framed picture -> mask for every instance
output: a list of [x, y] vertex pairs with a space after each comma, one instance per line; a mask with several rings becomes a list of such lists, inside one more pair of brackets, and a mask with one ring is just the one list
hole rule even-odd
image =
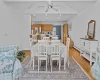
[[95, 35], [95, 29], [96, 21], [92, 20], [88, 23], [88, 30], [87, 31], [88, 39], [94, 39]]

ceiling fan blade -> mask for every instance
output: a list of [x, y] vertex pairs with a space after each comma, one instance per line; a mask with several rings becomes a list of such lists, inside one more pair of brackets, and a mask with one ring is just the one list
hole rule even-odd
[[46, 7], [44, 6], [39, 6], [38, 8], [42, 7]]
[[45, 12], [48, 12], [49, 7], [48, 7]]
[[52, 9], [56, 11], [59, 11], [57, 9], [53, 7]]

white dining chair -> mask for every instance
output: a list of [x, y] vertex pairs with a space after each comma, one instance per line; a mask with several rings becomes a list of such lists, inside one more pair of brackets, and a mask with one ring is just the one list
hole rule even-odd
[[49, 37], [43, 37], [43, 40], [49, 40]]
[[34, 52], [34, 41], [32, 37], [30, 40], [30, 46], [31, 58], [30, 63], [29, 61], [30, 66], [33, 65], [33, 71], [34, 69], [34, 54], [33, 56]]
[[50, 59], [51, 71], [52, 73], [52, 66], [53, 68], [52, 62], [55, 60], [59, 61], [59, 70], [60, 72], [61, 63], [61, 59], [60, 50], [60, 46], [58, 45], [51, 45], [51, 58]]
[[51, 40], [52, 44], [54, 42], [55, 43], [62, 42], [59, 40]]
[[47, 45], [43, 44], [38, 44], [38, 72], [40, 70], [39, 66], [40, 68], [40, 61], [45, 60], [46, 60], [46, 72], [47, 70], [47, 56], [48, 58], [47, 53]]
[[58, 37], [52, 37], [52, 40], [58, 40]]
[[69, 59], [69, 50], [70, 42], [70, 38], [67, 38], [66, 44], [67, 52], [67, 63], [69, 68], [69, 62], [70, 64]]

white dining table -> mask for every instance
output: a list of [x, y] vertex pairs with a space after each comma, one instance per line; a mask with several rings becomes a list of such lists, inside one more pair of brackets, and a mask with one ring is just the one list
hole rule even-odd
[[[41, 42], [41, 43], [37, 42], [35, 45], [32, 46], [32, 54], [31, 57], [32, 57], [33, 61], [34, 62], [34, 56], [38, 56], [38, 46], [39, 46], [39, 44], [43, 44], [44, 45], [44, 44], [48, 46], [48, 51], [47, 52], [48, 55], [51, 55], [51, 51], [50, 51], [50, 48], [49, 48], [51, 45], [57, 45], [60, 46], [60, 48], [63, 48], [61, 49], [61, 57], [63, 57], [64, 58], [64, 71], [66, 69], [66, 62], [67, 62], [67, 47], [62, 42], [47, 42], [45, 43], [45, 42]], [[33, 65], [33, 69], [34, 69], [34, 65]], [[33, 63], [34, 64], [34, 63]]]

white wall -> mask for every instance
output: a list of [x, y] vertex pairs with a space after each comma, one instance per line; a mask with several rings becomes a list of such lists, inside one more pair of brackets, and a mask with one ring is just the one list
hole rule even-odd
[[100, 1], [98, 0], [95, 4], [91, 4], [91, 5], [87, 7], [89, 8], [83, 9], [85, 10], [80, 13], [75, 17], [74, 18], [74, 19], [69, 20], [68, 23], [71, 24], [72, 22], [72, 26], [71, 37], [73, 41], [74, 39], [74, 45], [78, 47], [80, 46], [80, 42], [79, 44], [80, 38], [84, 38], [85, 36], [86, 34], [87, 36], [88, 22], [91, 20], [95, 20], [96, 22], [96, 29], [95, 33], [96, 31], [95, 35], [95, 39], [99, 40], [100, 43], [100, 35], [99, 37], [100, 31], [99, 32], [100, 28], [100, 16], [99, 18], [100, 14], [100, 9], [99, 11], [100, 5]]
[[20, 49], [29, 49], [29, 41], [30, 27], [30, 23], [29, 19], [30, 21], [30, 16], [26, 15], [20, 11], [19, 10], [15, 10], [10, 6], [3, 2], [5, 0], [0, 0], [0, 45], [5, 45], [14, 44], [19, 45]]

